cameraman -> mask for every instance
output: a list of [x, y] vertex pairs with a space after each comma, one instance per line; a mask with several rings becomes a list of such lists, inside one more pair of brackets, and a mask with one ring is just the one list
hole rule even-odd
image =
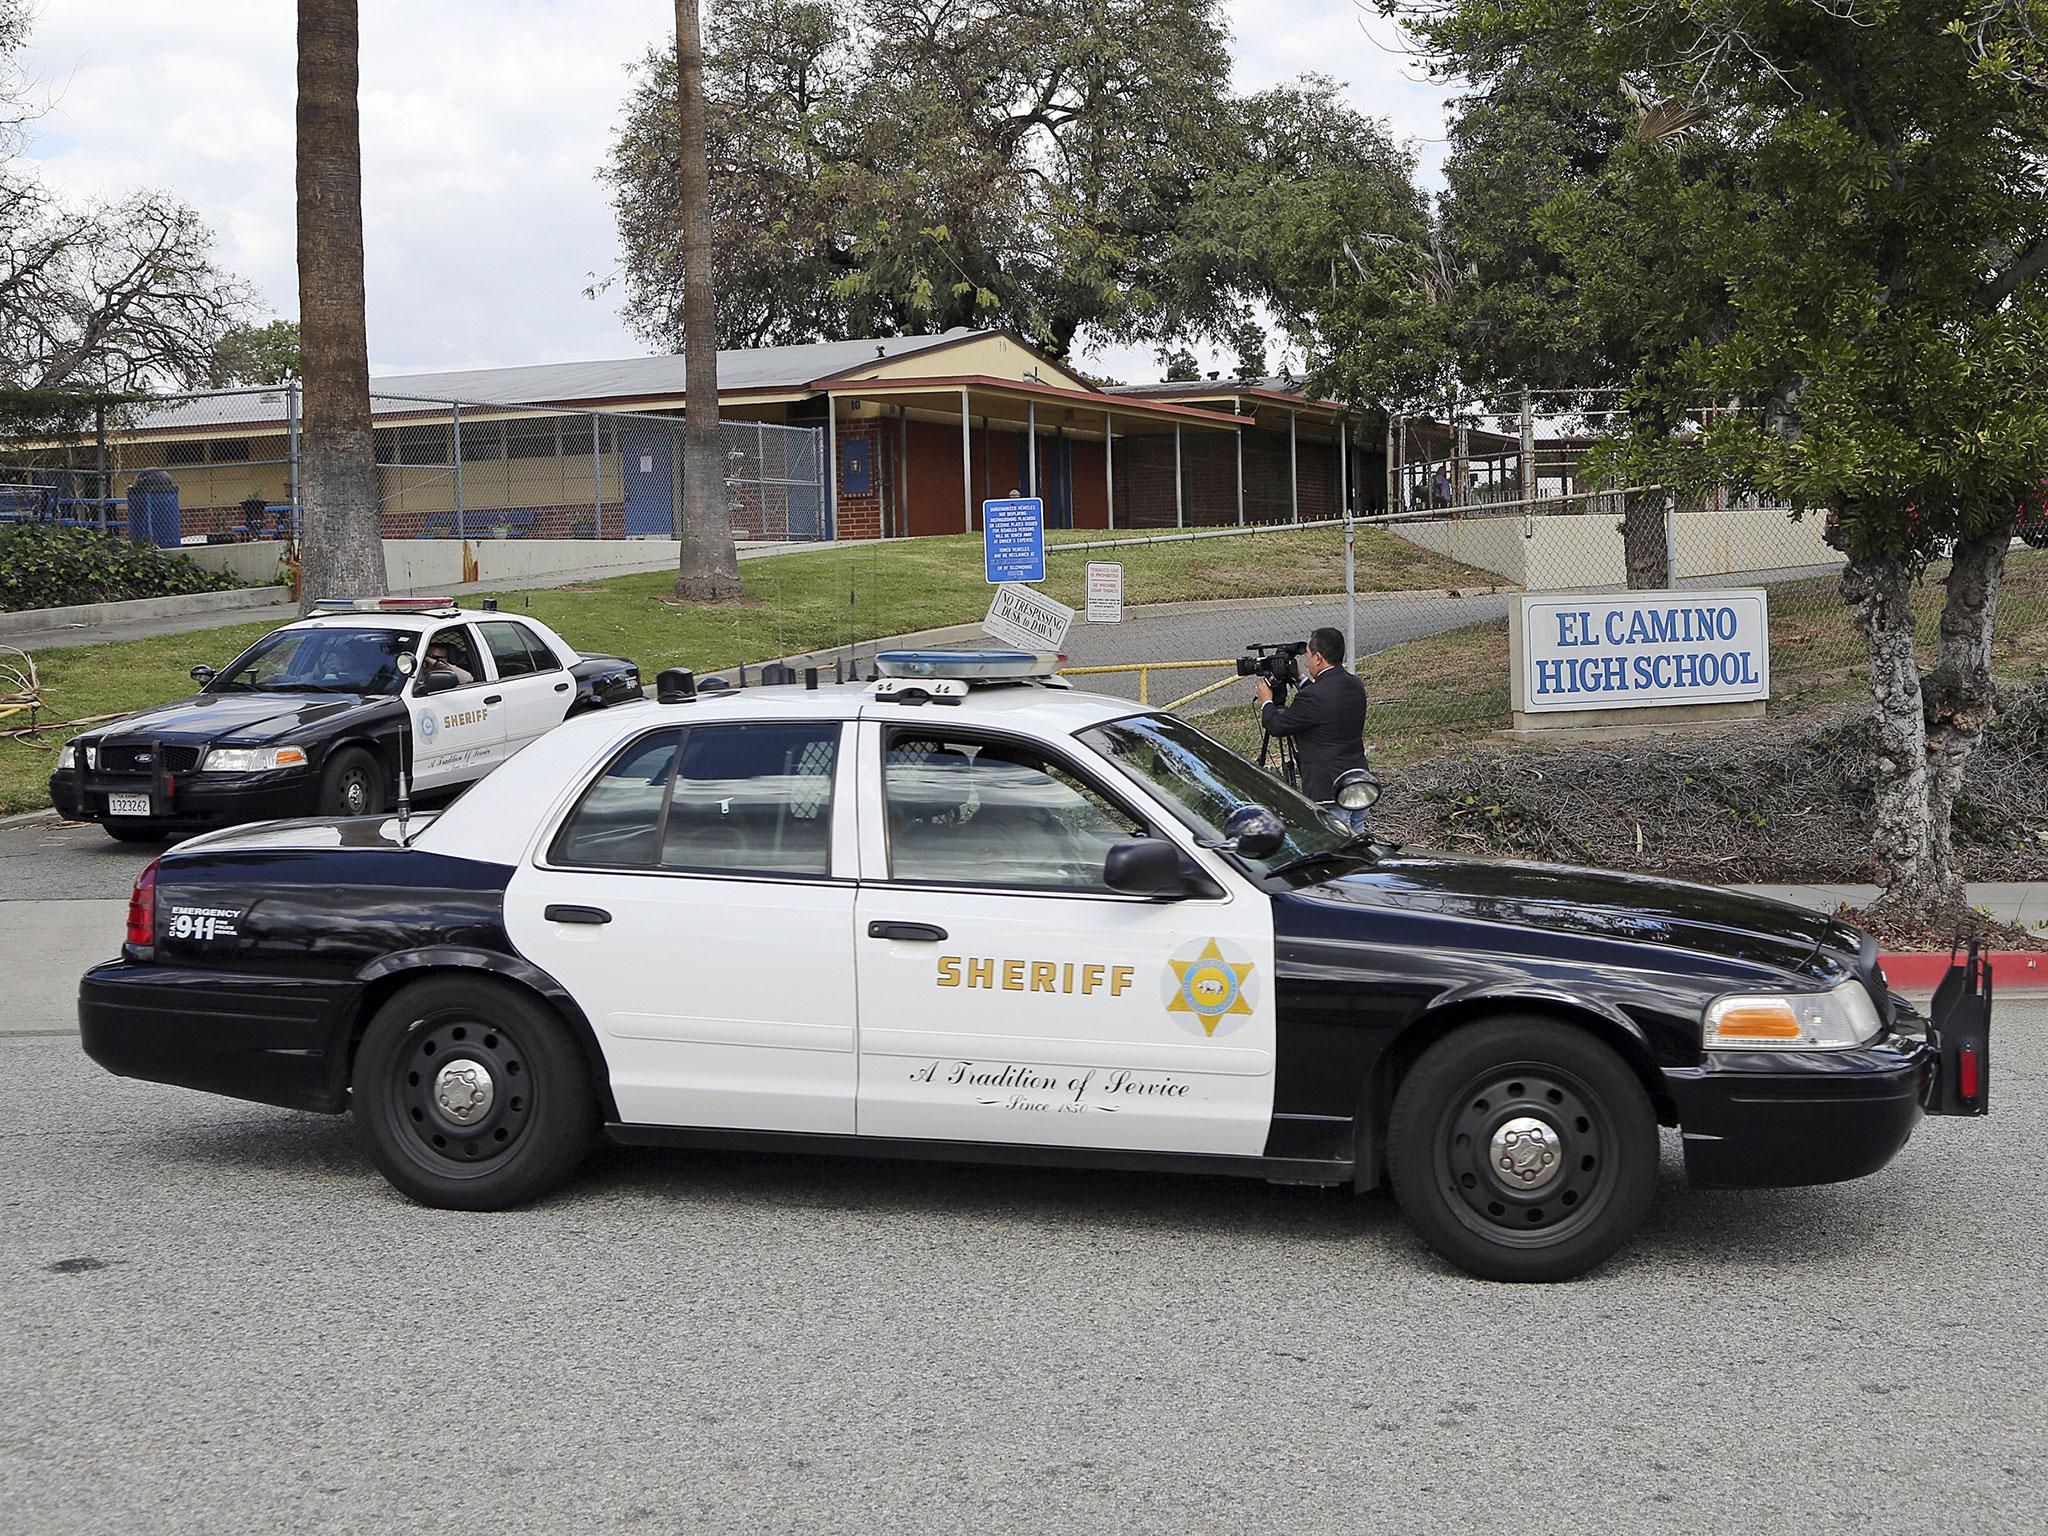
[[1322, 802], [1355, 832], [1365, 832], [1369, 811], [1346, 811], [1333, 805], [1334, 779], [1349, 769], [1367, 767], [1362, 738], [1368, 700], [1362, 680], [1344, 666], [1345, 642], [1341, 632], [1324, 626], [1311, 633], [1302, 661], [1304, 676], [1291, 703], [1275, 703], [1270, 679], [1261, 675], [1256, 685], [1263, 728], [1273, 736], [1293, 738], [1300, 766], [1301, 790], [1309, 799]]

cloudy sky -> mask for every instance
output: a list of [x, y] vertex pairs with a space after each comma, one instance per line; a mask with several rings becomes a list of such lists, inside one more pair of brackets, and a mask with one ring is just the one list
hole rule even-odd
[[[670, 31], [672, 7], [656, 0], [361, 0], [364, 187], [372, 373], [644, 355], [649, 349], [620, 322], [615, 297], [583, 291], [616, 271], [620, 252], [598, 174], [628, 86], [627, 66]], [[77, 196], [116, 196], [143, 185], [171, 188], [215, 228], [224, 264], [250, 280], [276, 315], [295, 313], [293, 206], [294, 5], [282, 0], [39, 0], [28, 65], [52, 103], [30, 148], [52, 183]], [[1441, 158], [1443, 93], [1409, 60], [1380, 46], [1394, 39], [1375, 17], [1369, 35], [1352, 0], [1232, 0], [1239, 87], [1255, 88], [1314, 69], [1342, 78], [1357, 105], [1417, 141], [1427, 169]], [[1151, 354], [1106, 349], [1082, 362], [1128, 380], [1157, 377]]]

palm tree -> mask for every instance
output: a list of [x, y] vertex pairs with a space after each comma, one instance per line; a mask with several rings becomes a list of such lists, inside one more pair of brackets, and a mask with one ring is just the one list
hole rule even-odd
[[387, 590], [367, 370], [358, 88], [358, 24], [356, 0], [298, 0], [297, 199], [297, 243], [304, 406], [301, 459], [302, 529], [300, 611], [322, 596], [380, 596]]
[[676, 0], [678, 104], [681, 129], [681, 186], [683, 209], [685, 405], [684, 480], [678, 531], [680, 546], [676, 596], [697, 601], [732, 601], [742, 595], [730, 525], [730, 511], [720, 443], [706, 111], [702, 79], [703, 61], [698, 0]]

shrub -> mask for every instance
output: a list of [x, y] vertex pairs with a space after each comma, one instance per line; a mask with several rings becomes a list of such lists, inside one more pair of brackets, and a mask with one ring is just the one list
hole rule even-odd
[[186, 557], [92, 530], [31, 524], [0, 528], [0, 612], [231, 589], [239, 584], [232, 576], [202, 568]]

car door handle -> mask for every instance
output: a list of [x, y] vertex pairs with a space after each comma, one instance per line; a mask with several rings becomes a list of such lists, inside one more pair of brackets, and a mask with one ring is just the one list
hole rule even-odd
[[941, 942], [947, 939], [948, 935], [945, 929], [932, 924], [876, 920], [869, 923], [867, 931], [869, 937], [914, 942]]
[[586, 925], [606, 925], [612, 920], [610, 912], [595, 907], [576, 905], [550, 904], [544, 910], [544, 917], [547, 921], [567, 924]]
[[558, 682], [554, 687], [554, 691], [558, 693], [569, 691], [570, 685], [568, 682]]
[[483, 702], [486, 706], [495, 705], [502, 703], [503, 695], [494, 695], [486, 697]]

